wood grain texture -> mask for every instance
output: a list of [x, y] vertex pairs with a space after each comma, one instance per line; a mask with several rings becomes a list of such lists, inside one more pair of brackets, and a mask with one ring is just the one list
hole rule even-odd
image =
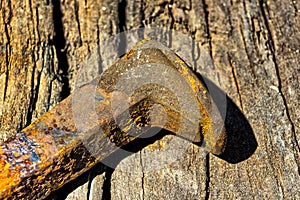
[[[122, 199], [208, 199], [262, 198], [267, 199], [287, 199], [300, 198], [300, 163], [299, 159], [300, 127], [299, 109], [300, 95], [299, 87], [300, 57], [300, 5], [298, 1], [246, 1], [170, 0], [94, 1], [90, 0], [82, 1], [38, 1], [34, 0], [24, 1], [7, 0], [0, 2], [0, 130], [3, 140], [19, 131], [62, 99], [69, 95], [75, 87], [79, 70], [86, 57], [94, 52], [94, 48], [101, 44], [111, 36], [125, 30], [142, 27], [164, 27], [181, 31], [195, 39], [209, 54], [219, 75], [206, 73], [207, 77], [224, 92], [228, 94], [226, 127], [231, 134], [228, 148], [224, 156], [217, 157], [212, 155], [203, 158], [198, 153], [197, 146], [191, 145], [182, 158], [170, 165], [161, 165], [160, 170], [145, 171], [146, 159], [149, 152], [162, 148], [163, 144], [171, 138], [165, 138], [123, 159], [114, 170], [100, 164], [79, 179], [53, 194], [49, 199], [97, 199], [101, 198]], [[103, 60], [110, 49], [100, 48], [99, 53]], [[177, 44], [166, 35], [164, 39], [171, 46]], [[103, 70], [103, 66], [98, 66], [98, 74]], [[201, 73], [204, 69], [200, 66], [197, 70]], [[87, 76], [94, 77], [94, 70]], [[252, 151], [256, 144], [258, 149]], [[197, 60], [196, 52], [193, 59]]]

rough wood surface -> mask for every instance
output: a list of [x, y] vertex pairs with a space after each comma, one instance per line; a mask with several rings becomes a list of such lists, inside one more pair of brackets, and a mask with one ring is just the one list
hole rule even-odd
[[[114, 170], [100, 164], [74, 182], [70, 183], [52, 195], [48, 199], [162, 199], [233, 199], [240, 198], [275, 199], [300, 199], [300, 154], [299, 150], [300, 136], [300, 91], [299, 87], [300, 71], [300, 1], [232, 1], [164, 0], [156, 1], [148, 0], [116, 1], [72, 1], [0, 0], [0, 133], [3, 140], [20, 130], [71, 93], [76, 84], [76, 75], [85, 59], [93, 50], [110, 36], [125, 30], [142, 27], [162, 27], [178, 30], [190, 36], [200, 43], [212, 58], [215, 67], [219, 72], [217, 76], [208, 72], [206, 76], [228, 94], [226, 126], [230, 138], [225, 154], [219, 157], [209, 155], [203, 158], [199, 153], [199, 148], [193, 145], [189, 146], [183, 157], [170, 165], [164, 165], [156, 160], [161, 166], [160, 170], [145, 171], [145, 165], [149, 164], [145, 158], [150, 152], [162, 147], [167, 138], [157, 142], [128, 157], [123, 158]], [[171, 47], [175, 42], [166, 33], [165, 39]], [[110, 49], [103, 48], [99, 50], [100, 56]], [[103, 70], [99, 65], [98, 74]]]

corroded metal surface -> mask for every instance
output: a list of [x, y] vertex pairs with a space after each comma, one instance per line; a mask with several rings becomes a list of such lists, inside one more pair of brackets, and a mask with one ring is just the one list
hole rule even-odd
[[[63, 101], [52, 110], [45, 114], [22, 131], [0, 145], [0, 199], [42, 199], [52, 191], [57, 189], [70, 180], [74, 179], [100, 161], [108, 156], [119, 148], [142, 136], [154, 127], [166, 129], [183, 138], [202, 146], [216, 154], [222, 153], [226, 139], [223, 129], [223, 120], [218, 112], [212, 112], [213, 103], [206, 88], [179, 57], [171, 51], [154, 41], [142, 41], [132, 50], [116, 62], [99, 77], [90, 83], [75, 90], [73, 94]], [[135, 88], [134, 82], [139, 82], [141, 77], [146, 77], [148, 82], [131, 92], [131, 88]], [[132, 77], [136, 77], [129, 84], [125, 82]], [[88, 108], [92, 102], [92, 113]], [[130, 96], [124, 91], [129, 91]]]

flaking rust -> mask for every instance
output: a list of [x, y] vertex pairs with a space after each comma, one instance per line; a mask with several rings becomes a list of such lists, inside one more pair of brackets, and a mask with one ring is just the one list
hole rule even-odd
[[[60, 103], [53, 109], [42, 116], [21, 132], [0, 145], [0, 199], [43, 199], [53, 191], [59, 188], [69, 181], [74, 179], [97, 163], [111, 154], [118, 149], [141, 136], [154, 127], [165, 129], [187, 140], [199, 145], [215, 154], [222, 154], [226, 141], [226, 137], [221, 116], [218, 112], [210, 113], [214, 104], [207, 89], [204, 85], [188, 67], [185, 62], [170, 50], [154, 40], [144, 40], [116, 62], [100, 76], [88, 84], [76, 89], [74, 93]], [[125, 99], [122, 91], [134, 87], [125, 83], [121, 87], [118, 82], [133, 77], [150, 77], [147, 84], [140, 83], [141, 87], [136, 90], [127, 98], [125, 103], [120, 101]], [[85, 96], [89, 95], [88, 91], [93, 91], [94, 99], [94, 114], [88, 114], [77, 111], [85, 107], [86, 102], [74, 102], [78, 96]], [[87, 120], [83, 128], [79, 126], [74, 118]], [[128, 110], [121, 106], [128, 102]], [[161, 78], [155, 79], [159, 74]], [[154, 109], [154, 105], [160, 105]]]

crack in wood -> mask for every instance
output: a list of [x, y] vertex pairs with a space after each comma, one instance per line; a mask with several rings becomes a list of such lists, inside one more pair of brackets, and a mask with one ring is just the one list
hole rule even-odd
[[210, 158], [209, 154], [207, 154], [205, 160], [206, 158], [206, 175], [205, 190], [205, 198], [203, 199], [208, 200], [209, 200], [210, 192]]
[[145, 198], [145, 175], [143, 162], [142, 157], [143, 153], [144, 152], [140, 151], [140, 163], [142, 170], [141, 184], [142, 188], [142, 199], [144, 200]]
[[208, 8], [208, 3], [207, 5], [206, 0], [202, 0], [204, 14], [205, 18], [206, 28], [206, 32], [209, 45], [209, 54], [211, 58], [213, 58], [212, 53], [212, 39], [210, 31], [209, 13]]
[[229, 64], [232, 70], [232, 73], [234, 81], [237, 91], [239, 99], [239, 101], [242, 111], [244, 111], [242, 99], [241, 95], [240, 88], [238, 81], [238, 77], [237, 76], [235, 67], [233, 63], [231, 55], [228, 52], [228, 56]]
[[62, 84], [62, 89], [60, 95], [61, 100], [66, 98], [66, 97], [70, 95], [71, 90], [69, 84], [69, 80], [68, 76], [69, 72], [69, 67], [66, 49], [65, 50], [66, 44], [66, 39], [64, 35], [63, 16], [61, 9], [60, 1], [52, 0], [53, 10], [53, 20], [55, 21], [54, 26], [55, 35], [53, 39], [53, 45], [55, 46], [57, 59], [58, 59], [58, 69], [62, 71], [58, 73], [58, 79]]

